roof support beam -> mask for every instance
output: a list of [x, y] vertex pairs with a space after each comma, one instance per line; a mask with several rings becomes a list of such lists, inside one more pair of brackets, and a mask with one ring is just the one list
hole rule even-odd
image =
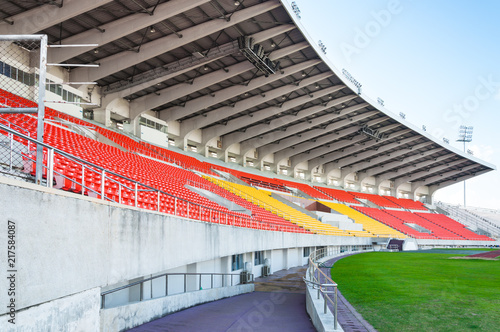
[[[322, 164], [325, 164], [337, 160], [334, 164], [338, 167], [341, 168], [361, 160], [375, 156], [383, 152], [404, 144], [410, 143], [420, 138], [417, 136], [413, 136], [402, 140], [391, 143], [383, 142], [389, 140], [393, 140], [389, 138], [383, 141], [372, 140], [364, 145], [358, 146], [352, 146], [339, 153], [334, 151], [323, 155], [319, 158], [309, 160], [309, 165], [311, 169]], [[391, 135], [394, 137], [409, 132], [411, 129], [405, 129]], [[379, 147], [357, 154], [358, 151], [373, 147], [379, 145]]]
[[[210, 95], [205, 96], [189, 101], [182, 107], [177, 106], [162, 110], [160, 118], [166, 122], [173, 121], [197, 112], [232, 98], [250, 91], [259, 87], [273, 82], [315, 65], [322, 61], [318, 59], [310, 60], [282, 69], [283, 74], [276, 73], [267, 77], [263, 75], [252, 80], [249, 84], [244, 86], [240, 85], [235, 85], [225, 89], [217, 91], [214, 97]], [[284, 48], [277, 55], [281, 57], [294, 53], [309, 46], [304, 42]]]
[[[366, 178], [372, 176], [376, 176], [382, 173], [382, 177], [387, 177], [387, 179], [391, 179], [399, 174], [403, 172], [411, 172], [419, 169], [424, 168], [437, 162], [445, 160], [453, 156], [450, 155], [441, 156], [431, 160], [427, 160], [416, 164], [412, 163], [420, 159], [425, 158], [435, 153], [443, 151], [443, 148], [435, 148], [422, 153], [418, 153], [414, 155], [406, 157], [400, 161], [399, 160], [388, 163], [369, 169], [360, 176], [360, 183]], [[396, 169], [397, 171], [387, 172], [392, 169]], [[404, 165], [410, 165], [408, 166], [402, 166]]]
[[[372, 159], [367, 161], [363, 161], [356, 164], [353, 164], [347, 167], [345, 171], [349, 173], [358, 172], [378, 164], [385, 163], [388, 159], [392, 159], [408, 153], [408, 149], [402, 149], [393, 152], [388, 155], [383, 155]], [[325, 174], [327, 174], [333, 170], [342, 167], [346, 166], [339, 163], [335, 163], [331, 162], [326, 165], [325, 170]], [[417, 150], [421, 148], [426, 147], [434, 142], [429, 141], [422, 143], [418, 144], [411, 147], [411, 150]], [[378, 152], [388, 150], [386, 148]], [[344, 172], [344, 169], [341, 171]]]
[[[241, 154], [243, 155], [252, 149], [257, 148], [259, 156], [264, 157], [270, 154], [290, 147], [312, 138], [323, 135], [353, 123], [377, 114], [377, 111], [369, 111], [352, 117], [352, 118], [335, 122], [328, 125], [323, 128], [309, 130], [306, 132], [300, 134], [296, 134], [306, 130], [309, 128], [320, 125], [325, 122], [327, 122], [330, 115], [319, 117], [311, 121], [313, 123], [300, 123], [286, 128], [286, 131], [275, 131], [267, 134], [262, 137], [254, 138], [250, 140], [243, 142], [240, 147]], [[367, 103], [363, 103], [352, 107], [357, 107], [362, 108], [367, 106]], [[359, 130], [358, 125], [356, 130]]]
[[[127, 87], [116, 92], [113, 92], [108, 94], [104, 91], [105, 96], [103, 100], [103, 105], [104, 105], [117, 98], [123, 98], [147, 88], [187, 72], [193, 69], [193, 66], [187, 66], [182, 68], [178, 68], [176, 63], [171, 63], [166, 65], [166, 67], [150, 71], [150, 79], [143, 78], [139, 78], [142, 82], [138, 84], [129, 82]], [[290, 25], [281, 25], [253, 35], [251, 36], [259, 43], [269, 38], [272, 38], [279, 35], [294, 29], [294, 25], [288, 24]], [[202, 60], [197, 60], [199, 65], [206, 64], [221, 58], [227, 55], [222, 52], [213, 51], [209, 51]], [[235, 43], [235, 48], [237, 48], [237, 42], [221, 45], [217, 50], [228, 49]], [[144, 73], [140, 75], [145, 77], [148, 73]], [[161, 113], [165, 116], [164, 112]], [[197, 63], [195, 60], [193, 63]]]
[[[322, 134], [323, 136], [318, 135], [310, 138], [307, 131], [301, 135], [304, 143], [300, 143], [284, 149], [275, 152], [274, 160], [275, 158], [275, 163], [289, 158], [289, 156], [301, 153], [309, 149], [312, 144], [322, 145], [327, 144], [327, 147], [332, 147], [337, 150], [344, 147], [342, 142], [340, 139], [358, 132], [360, 128], [358, 126], [354, 126], [326, 135]], [[317, 142], [310, 142], [311, 139], [316, 139], [317, 136], [321, 136], [317, 140]], [[326, 142], [333, 142], [330, 144], [324, 143]], [[348, 141], [352, 144], [354, 141]], [[376, 121], [384, 121], [378, 119]]]
[[[328, 153], [346, 148], [369, 138], [366, 135], [360, 134], [352, 138], [329, 144], [333, 138], [338, 136], [327, 135], [318, 139], [313, 142], [309, 141], [294, 147], [290, 154], [295, 152], [295, 156], [291, 158], [291, 167], [295, 168], [299, 163], [317, 158]], [[383, 128], [377, 130], [382, 133], [393, 128], [394, 124]], [[372, 141], [361, 144], [362, 149], [369, 147], [373, 143], [377, 143]], [[394, 126], [399, 126], [399, 123]], [[306, 151], [306, 153], [300, 153]]]
[[[310, 96], [296, 98], [287, 102], [281, 107], [273, 106], [255, 112], [244, 118], [238, 118], [230, 120], [225, 124], [212, 126], [203, 130], [203, 144], [206, 144], [210, 139], [233, 131], [239, 128], [247, 126], [259, 121], [301, 105], [310, 100]], [[325, 72], [308, 78], [303, 80], [297, 85], [289, 86], [285, 86], [266, 92], [265, 96], [255, 96], [244, 100], [239, 103], [237, 109], [231, 113], [231, 107], [225, 107], [211, 112], [219, 119], [223, 119], [228, 116], [239, 113], [252, 107], [258, 104], [270, 101], [292, 91], [300, 89], [334, 75], [330, 72]], [[343, 86], [328, 88], [332, 91], [336, 89], [340, 89], [346, 87], [342, 85]], [[214, 118], [206, 121], [214, 122]], [[224, 110], [223, 113], [217, 111]]]
[[[332, 139], [338, 135], [328, 135], [322, 137], [316, 141], [312, 142], [309, 141], [304, 143], [310, 146], [316, 144], [314, 149], [309, 149], [305, 152], [303, 151], [304, 147], [298, 146], [301, 153], [296, 155], [291, 158], [291, 168], [293, 169], [299, 164], [306, 161], [320, 157], [326, 153], [330, 153], [334, 151], [338, 151], [345, 148], [353, 145], [367, 139], [367, 137], [363, 135], [358, 135], [351, 139], [347, 139], [330, 144], [331, 141], [327, 141], [325, 140]], [[324, 141], [326, 141], [325, 144], [320, 144]], [[295, 150], [298, 149], [294, 146]]]
[[[465, 176], [467, 173], [471, 173], [473, 172], [469, 172], [474, 169], [483, 166], [479, 164], [474, 164], [465, 167], [461, 169], [459, 174], [458, 175], [456, 170], [452, 170], [427, 178], [427, 179], [415, 182], [412, 182], [412, 191], [415, 186], [415, 190], [419, 187], [428, 185], [439, 180], [444, 179], [451, 177], [456, 177], [456, 178]], [[480, 171], [479, 169], [478, 172]]]
[[21, 34], [33, 34], [86, 12], [90, 11], [95, 8], [102, 6], [112, 1], [113, 0], [65, 0], [62, 7], [52, 6], [41, 6], [8, 18], [15, 23], [11, 25], [5, 24], [0, 24], [0, 35]]
[[[447, 180], [436, 185], [433, 185], [429, 186], [429, 191], [431, 195], [431, 197], [433, 193], [439, 189], [444, 188], [450, 185], [464, 181], [474, 177], [488, 172], [494, 170], [489, 168], [481, 170], [477, 171], [468, 173], [470, 174], [465, 174], [449, 180]], [[420, 187], [424, 185], [420, 183], [412, 183], [411, 186], [412, 192], [414, 192]]]
[[[433, 160], [433, 166], [429, 167], [426, 167], [422, 170], [415, 172], [416, 164], [412, 174], [411, 169], [408, 170], [408, 174], [402, 174], [402, 171], [398, 172], [392, 172], [398, 174], [392, 174], [391, 180], [403, 179], [403, 182], [414, 181], [427, 176], [438, 173], [445, 169], [459, 165], [465, 161], [467, 161], [463, 159], [453, 161], [440, 164], [438, 162]], [[445, 159], [445, 157], [449, 158], [453, 155], [445, 155], [440, 159]], [[390, 173], [386, 175], [391, 175]], [[384, 173], [384, 177], [386, 176]]]
[[187, 44], [216, 32], [227, 28], [253, 17], [276, 8], [280, 6], [279, 1], [272, 1], [266, 2], [235, 12], [231, 17], [231, 21], [221, 20], [212, 20], [187, 29], [180, 32], [183, 37], [179, 38], [174, 34], [169, 35], [144, 44], [139, 53], [122, 52], [102, 59], [100, 61], [100, 68], [80, 68], [73, 70], [70, 74], [70, 81], [94, 81], [120, 71], [169, 51]]
[[[62, 40], [62, 44], [94, 44], [103, 45], [150, 26], [208, 2], [210, 0], [171, 0], [171, 1], [158, 5], [155, 10], [152, 16], [141, 13], [133, 14], [101, 26], [99, 27], [105, 31], [102, 33], [94, 29], [89, 30]], [[93, 47], [68, 48], [58, 49], [49, 49], [48, 56], [49, 62], [56, 63], [60, 63], [93, 49]]]
[[356, 133], [360, 129], [357, 127], [350, 127], [334, 133], [330, 133], [322, 136], [318, 138], [313, 138], [308, 140], [304, 139], [302, 142], [284, 149], [275, 152], [274, 159], [276, 164], [286, 159], [291, 159], [292, 167], [294, 163], [294, 156], [298, 155], [314, 148], [321, 145], [325, 145], [329, 148], [335, 149], [337, 150], [349, 145], [358, 140], [355, 138], [347, 140], [339, 140], [342, 138], [349, 135]]
[[440, 172], [460, 164], [464, 162], [462, 158], [461, 160], [456, 160], [452, 162], [439, 165], [417, 173], [411, 174], [399, 174], [399, 178], [394, 180], [395, 184], [395, 189], [402, 184], [410, 181], [414, 181], [419, 179], [433, 174], [436, 175], [441, 174]]
[[[304, 109], [295, 114], [282, 116], [282, 117], [269, 121], [269, 123], [259, 124], [247, 129], [244, 133], [236, 132], [226, 135], [222, 137], [223, 145], [223, 150], [227, 149], [233, 144], [252, 138], [270, 131], [292, 122], [300, 120], [304, 118], [329, 109], [339, 104], [353, 99], [357, 97], [357, 95], [348, 95], [330, 101], [327, 105], [322, 105], [314, 106]], [[306, 103], [310, 101], [310, 97], [306, 95], [285, 103], [281, 109], [271, 108], [273, 115], [277, 112], [283, 112], [289, 109], [298, 106], [291, 102], [302, 100]], [[331, 93], [333, 93], [344, 88], [346, 86], [340, 85], [315, 92], [315, 97], [320, 98]]]

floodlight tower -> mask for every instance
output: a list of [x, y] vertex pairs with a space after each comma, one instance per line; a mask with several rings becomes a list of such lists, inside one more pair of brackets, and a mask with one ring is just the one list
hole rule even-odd
[[[472, 141], [473, 126], [469, 126], [461, 125], [459, 129], [459, 135], [457, 141], [458, 142], [463, 142], [464, 152], [465, 154], [466, 150], [466, 142], [468, 143]], [[464, 208], [466, 208], [466, 182], [464, 179]]]

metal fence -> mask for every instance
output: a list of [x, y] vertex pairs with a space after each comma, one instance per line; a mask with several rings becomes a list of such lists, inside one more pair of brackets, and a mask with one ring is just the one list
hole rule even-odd
[[[254, 274], [243, 272], [239, 274], [223, 273], [167, 273], [148, 278], [106, 291], [101, 293], [101, 308], [103, 309], [120, 305], [157, 298], [193, 291], [210, 289], [234, 286], [240, 284], [254, 283]], [[108, 298], [114, 295], [120, 296], [120, 292], [128, 299], [122, 303], [109, 305]], [[176, 287], [171, 287], [174, 282]]]
[[[265, 230], [284, 231], [294, 232], [294, 228], [282, 225], [277, 225], [263, 221], [259, 221], [251, 217], [236, 213], [226, 212], [191, 202], [137, 181], [76, 157], [68, 153], [40, 142], [29, 136], [29, 132], [10, 122], [0, 117], [0, 175], [18, 179], [29, 182], [35, 182], [36, 169], [39, 164], [41, 168], [41, 185], [71, 192], [125, 205], [192, 219], [207, 222], [213, 222], [227, 225]], [[42, 148], [42, 162], [38, 163], [35, 156], [37, 146]], [[23, 130], [27, 134], [22, 134]]]
[[22, 97], [38, 104], [38, 93], [40, 69], [40, 63], [32, 58], [38, 57], [38, 53], [41, 45], [41, 37], [11, 36], [0, 36], [0, 88], [8, 93], [2, 94], [0, 101], [2, 104], [7, 106], [11, 109], [19, 109], [22, 113], [30, 110], [37, 112], [37, 107], [32, 105], [26, 105], [17, 101], [16, 96]]
[[337, 314], [337, 306], [338, 302], [337, 293], [337, 284], [327, 275], [322, 271], [318, 263], [319, 260], [325, 257], [332, 256], [338, 252], [334, 252], [332, 248], [322, 248], [310, 253], [307, 272], [304, 280], [307, 286], [313, 289], [317, 290], [317, 297], [319, 300], [322, 295], [324, 302], [324, 314], [328, 313], [328, 301], [332, 304], [333, 308], [334, 324], [334, 329], [337, 330], [338, 323]]
[[333, 309], [332, 313], [334, 318], [334, 329], [337, 330], [338, 322], [338, 312], [337, 314], [338, 299], [337, 295], [338, 291], [338, 285], [332, 280], [330, 276], [324, 273], [321, 269], [323, 267], [331, 268], [319, 262], [321, 260], [325, 258], [332, 258], [349, 254], [373, 251], [373, 247], [370, 245], [356, 245], [352, 246], [328, 247], [320, 248], [309, 255], [307, 274], [303, 279], [307, 286], [318, 291], [317, 296], [318, 300], [322, 296], [324, 300], [324, 314], [328, 313], [328, 303], [331, 303]]
[[[2, 35], [0, 38], [0, 113], [37, 113], [36, 134], [39, 140], [43, 142], [45, 99], [46, 74], [47, 58], [47, 35]], [[43, 148], [40, 146], [35, 146], [36, 155], [35, 159], [39, 161], [35, 170], [35, 182], [41, 183], [42, 179], [42, 170], [41, 163], [43, 156]], [[18, 100], [19, 96], [32, 102], [27, 104]]]

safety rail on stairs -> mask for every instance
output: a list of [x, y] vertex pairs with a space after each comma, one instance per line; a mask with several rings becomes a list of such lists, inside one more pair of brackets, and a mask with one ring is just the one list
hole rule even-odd
[[[238, 274], [232, 273], [166, 273], [141, 280], [119, 287], [107, 291], [101, 292], [101, 309], [106, 309], [106, 297], [123, 290], [130, 290], [134, 287], [139, 287], [139, 296], [137, 300], [132, 302], [142, 301], [146, 300], [146, 296], [149, 295], [148, 299], [150, 299], [173, 295], [171, 291], [169, 294], [169, 279], [172, 284], [172, 279], [177, 276], [181, 277], [182, 284], [180, 292], [173, 292], [176, 294], [199, 290], [227, 287], [243, 284], [254, 283], [254, 275], [247, 272], [243, 272]], [[156, 287], [161, 288], [162, 293], [161, 296], [154, 296], [155, 292], [158, 293], [158, 289], [153, 289], [154, 280], [161, 281]], [[191, 290], [189, 290], [188, 282], [188, 278], [193, 276], [195, 277], [195, 283], [192, 283]], [[144, 284], [151, 281], [151, 286], [148, 294], [145, 294], [145, 288]]]
[[333, 305], [334, 329], [337, 330], [338, 322], [337, 315], [337, 309], [338, 299], [337, 295], [338, 289], [338, 285], [326, 274], [322, 271], [318, 263], [319, 260], [332, 254], [329, 250], [329, 248], [322, 248], [310, 253], [308, 261], [308, 267], [306, 275], [303, 279], [307, 286], [318, 291], [317, 294], [317, 298], [323, 297], [324, 305], [324, 314], [327, 314], [328, 310], [328, 301]]

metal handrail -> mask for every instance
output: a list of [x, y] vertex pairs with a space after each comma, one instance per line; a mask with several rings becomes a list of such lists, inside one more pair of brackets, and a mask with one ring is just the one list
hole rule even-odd
[[[294, 223], [291, 221], [293, 217], [290, 215], [255, 197], [251, 195], [247, 194], [247, 193], [240, 189], [235, 187], [232, 182], [228, 181], [224, 181], [226, 185], [230, 187], [235, 191], [227, 190], [230, 192], [253, 204], [255, 204], [276, 215], [285, 219], [285, 215], [289, 217], [289, 221]], [[218, 185], [215, 181], [220, 181], [212, 177], [208, 177], [208, 181], [217, 185]], [[305, 228], [304, 231], [305, 234]], [[282, 226], [285, 227], [287, 226]]]
[[[235, 273], [165, 273], [159, 275], [141, 280], [103, 292], [101, 292], [101, 309], [105, 309], [105, 296], [126, 289], [139, 285], [140, 285], [140, 292], [139, 301], [143, 301], [143, 284], [150, 281], [161, 278], [165, 278], [165, 295], [163, 296], [168, 296], [168, 276], [184, 276], [183, 281], [184, 281], [183, 288], [184, 289], [183, 293], [187, 293], [187, 276], [200, 276], [199, 281], [200, 289], [201, 291], [202, 280], [202, 276], [211, 276], [211, 285], [210, 289], [214, 289], [214, 276], [218, 276], [225, 277], [230, 276], [230, 286], [233, 286], [233, 277], [240, 277], [240, 281], [238, 284], [254, 283], [254, 275], [251, 273], [245, 273], [250, 278], [241, 283], [241, 274]], [[222, 286], [220, 287], [225, 287], [225, 278], [222, 278], [221, 281]]]
[[[338, 285], [327, 275], [321, 270], [316, 261], [324, 257], [328, 254], [328, 248], [323, 248], [314, 251], [310, 254], [308, 259], [309, 265], [307, 272], [306, 277], [303, 277], [304, 282], [310, 287], [318, 290], [318, 300], [320, 297], [320, 293], [323, 297], [324, 303], [324, 314], [326, 314], [328, 309], [327, 303], [330, 302], [333, 306], [334, 325], [334, 329], [337, 330], [338, 322], [338, 314], [337, 310], [338, 306]], [[328, 294], [333, 294], [334, 298], [332, 300]], [[326, 282], [321, 282], [321, 275]], [[333, 287], [333, 291], [328, 290], [329, 287]], [[310, 275], [308, 280], [307, 275]]]
[[[47, 149], [47, 157], [43, 167], [44, 173], [47, 172], [47, 187], [53, 187], [53, 176], [55, 174], [69, 180], [77, 186], [82, 188], [81, 192], [83, 196], [85, 191], [94, 193], [103, 200], [117, 202], [108, 196], [104, 189], [106, 180], [112, 182], [118, 183], [119, 187], [119, 203], [122, 204], [121, 198], [121, 189], [125, 188], [133, 192], [134, 207], [138, 207], [137, 197], [139, 192], [149, 191], [157, 193], [156, 206], [156, 212], [165, 213], [160, 211], [160, 194], [174, 199], [174, 208], [173, 215], [180, 215], [177, 210], [178, 202], [184, 202], [188, 218], [203, 220], [202, 211], [209, 212], [209, 221], [215, 216], [219, 223], [230, 225], [237, 225], [237, 220], [241, 221], [241, 225], [258, 229], [265, 229], [265, 225], [271, 230], [295, 232], [294, 230], [284, 225], [277, 225], [237, 214], [222, 211], [188, 201], [166, 192], [109, 170], [90, 162], [84, 160], [71, 154], [18, 132], [0, 123], [0, 129], [34, 144], [34, 146], [39, 145], [43, 148]], [[82, 168], [82, 176], [87, 170], [101, 175], [101, 187], [96, 190], [85, 185], [85, 179], [83, 175], [81, 183], [65, 176], [56, 170], [54, 170], [54, 153], [72, 160]], [[110, 175], [134, 184], [134, 188], [130, 188], [124, 183], [120, 182], [110, 177]], [[196, 207], [200, 213], [196, 216], [189, 212], [191, 207]], [[37, 162], [29, 153], [22, 156], [33, 162]]]
[[232, 182], [227, 181], [227, 185], [229, 186], [242, 195], [241, 197], [252, 203], [258, 203], [257, 205], [263, 204], [262, 205], [266, 211], [269, 207], [269, 211], [275, 213], [275, 214], [284, 218], [286, 215], [290, 220], [294, 217], [280, 209], [279, 209], [268, 203], [261, 200], [260, 199], [246, 193], [240, 189], [233, 186]]

